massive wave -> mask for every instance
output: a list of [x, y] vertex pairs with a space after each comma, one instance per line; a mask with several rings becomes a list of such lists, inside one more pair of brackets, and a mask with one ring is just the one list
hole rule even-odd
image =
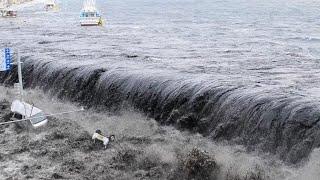
[[[172, 125], [180, 129], [199, 133], [216, 141], [226, 141], [233, 143], [245, 145], [250, 150], [257, 150], [271, 153], [288, 163], [298, 163], [309, 155], [315, 148], [320, 146], [319, 118], [320, 118], [319, 103], [300, 96], [294, 96], [270, 90], [259, 90], [245, 86], [237, 85], [223, 85], [211, 79], [199, 79], [192, 77], [148, 71], [139, 71], [123, 68], [101, 68], [80, 65], [76, 66], [64, 65], [55, 62], [26, 59], [23, 66], [24, 85], [29, 88], [39, 88], [60, 98], [80, 103], [89, 107], [103, 110], [116, 111], [127, 106], [131, 106], [165, 125]], [[17, 81], [16, 67], [10, 72], [0, 73], [0, 82], [9, 85]]]

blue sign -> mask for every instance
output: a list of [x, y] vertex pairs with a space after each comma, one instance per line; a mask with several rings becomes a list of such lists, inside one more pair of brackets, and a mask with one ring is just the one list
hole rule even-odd
[[11, 69], [12, 65], [11, 66], [12, 62], [12, 59], [11, 52], [10, 48], [5, 48], [4, 50], [4, 54], [3, 54], [1, 59], [0, 60], [0, 71], [7, 71]]
[[5, 48], [5, 55], [6, 69], [9, 70], [11, 69], [11, 58], [10, 49], [9, 48]]

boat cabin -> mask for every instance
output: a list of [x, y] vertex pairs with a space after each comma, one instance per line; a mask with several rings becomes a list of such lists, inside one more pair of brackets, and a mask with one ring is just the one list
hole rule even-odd
[[102, 19], [100, 15], [100, 14], [95, 11], [82, 11], [80, 17], [81, 26], [101, 26], [102, 24]]
[[96, 12], [82, 12], [81, 15], [81, 17], [102, 17]]

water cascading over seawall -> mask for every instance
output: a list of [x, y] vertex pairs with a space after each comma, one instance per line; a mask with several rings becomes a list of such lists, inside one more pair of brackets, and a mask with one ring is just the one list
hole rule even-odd
[[[26, 60], [23, 67], [24, 81], [25, 86], [29, 88], [38, 87], [59, 97], [59, 98], [81, 103], [90, 107], [115, 111], [128, 104], [154, 118], [160, 123], [166, 125], [173, 125], [180, 129], [200, 133], [215, 141], [226, 140], [233, 143], [245, 145], [250, 150], [260, 150], [274, 154], [284, 161], [291, 163], [298, 163], [309, 155], [313, 149], [320, 146], [320, 103], [301, 97], [273, 92], [272, 90], [257, 90], [242, 86], [232, 85], [223, 85], [213, 80], [208, 80], [177, 76], [173, 74], [157, 73], [130, 70], [123, 68], [100, 68], [89, 66], [76, 66], [60, 65], [53, 62]], [[17, 80], [16, 67], [10, 72], [0, 74], [1, 83], [11, 85]]]

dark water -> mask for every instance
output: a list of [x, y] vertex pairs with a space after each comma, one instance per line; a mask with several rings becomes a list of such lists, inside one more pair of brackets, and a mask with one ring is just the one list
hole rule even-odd
[[[163, 1], [126, 0], [122, 1], [96, 1], [106, 21], [105, 27], [83, 28], [79, 26], [79, 12], [83, 3], [79, 1], [60, 1], [61, 13], [48, 13], [43, 11], [42, 5], [25, 8], [17, 19], [0, 19], [0, 47], [10, 46], [21, 50], [24, 63], [24, 80], [27, 87], [40, 87], [60, 97], [101, 109], [117, 110], [128, 104], [147, 114], [163, 124], [171, 124], [179, 128], [201, 133], [215, 140], [225, 140], [245, 145], [250, 150], [261, 150], [275, 154], [287, 162], [296, 163], [307, 156], [312, 150], [320, 145], [320, 134], [319, 127], [320, 59], [319, 2], [310, 0], [304, 1], [265, 1], [217, 1], [207, 0], [199, 1], [183, 0]], [[3, 82], [9, 83], [17, 77], [2, 73], [1, 78]]]

